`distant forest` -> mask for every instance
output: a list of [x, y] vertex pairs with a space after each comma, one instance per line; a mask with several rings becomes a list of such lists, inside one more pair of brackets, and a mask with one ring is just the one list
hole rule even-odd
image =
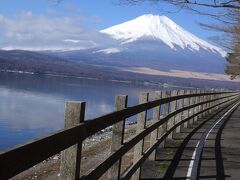
[[230, 89], [239, 89], [240, 85], [239, 83], [208, 80], [195, 79], [187, 78], [183, 78], [163, 76], [157, 76], [140, 74], [128, 72], [124, 72], [114, 68], [110, 68], [95, 66], [68, 60], [61, 58], [49, 55], [42, 53], [25, 51], [17, 50], [11, 51], [0, 51], [0, 71], [18, 71], [31, 72], [37, 75], [49, 75], [47, 74], [56, 75], [74, 77], [78, 77], [95, 78], [101, 80], [112, 81], [110, 80], [119, 81], [128, 81], [129, 83], [140, 84], [145, 84], [161, 86], [161, 85], [165, 84], [188, 87], [210, 88], [216, 88], [227, 87]]

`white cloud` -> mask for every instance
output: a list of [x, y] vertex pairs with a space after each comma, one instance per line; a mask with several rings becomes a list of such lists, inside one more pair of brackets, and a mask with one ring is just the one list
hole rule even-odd
[[105, 35], [100, 33], [96, 30], [89, 28], [83, 24], [83, 19], [87, 19], [80, 16], [67, 16], [57, 17], [42, 15], [35, 15], [29, 11], [25, 11], [20, 14], [16, 16], [9, 18], [5, 17], [0, 14], [0, 48], [5, 49], [14, 49], [37, 50], [73, 50], [80, 49], [91, 48], [99, 46], [104, 42], [105, 45], [114, 43], [114, 40]]

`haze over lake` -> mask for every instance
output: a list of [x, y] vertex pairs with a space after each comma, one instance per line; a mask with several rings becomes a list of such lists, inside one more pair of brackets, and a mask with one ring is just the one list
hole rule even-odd
[[97, 81], [95, 80], [62, 78], [56, 77], [27, 75], [11, 73], [1, 73], [0, 78], [0, 151], [7, 149], [16, 145], [50, 133], [62, 129], [64, 126], [64, 109], [66, 101], [87, 101], [86, 114], [86, 119], [90, 119], [113, 111], [114, 101], [115, 95], [122, 94], [129, 95], [129, 106], [134, 105], [138, 102], [138, 96], [140, 92], [153, 92], [161, 88], [155, 87], [122, 83]]

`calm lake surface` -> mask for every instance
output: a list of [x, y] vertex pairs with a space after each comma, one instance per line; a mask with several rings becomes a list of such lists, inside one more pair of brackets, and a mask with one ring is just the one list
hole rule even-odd
[[0, 151], [3, 151], [16, 145], [61, 129], [64, 127], [64, 109], [66, 101], [86, 101], [86, 119], [90, 119], [113, 111], [114, 101], [115, 95], [121, 94], [125, 94], [129, 96], [128, 106], [135, 105], [138, 101], [138, 96], [140, 92], [153, 92], [161, 88], [156, 87], [140, 86], [123, 83], [115, 83], [99, 81], [95, 80], [77, 79], [62, 78], [21, 74], [7, 73], [0, 73]]

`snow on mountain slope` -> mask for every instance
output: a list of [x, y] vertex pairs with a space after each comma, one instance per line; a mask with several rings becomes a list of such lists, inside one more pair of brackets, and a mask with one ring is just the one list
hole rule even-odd
[[170, 19], [168, 17], [149, 14], [141, 16], [137, 18], [121, 24], [102, 30], [101, 32], [107, 34], [116, 39], [121, 41], [121, 44], [125, 44], [137, 41], [138, 40], [149, 39], [161, 41], [168, 46], [173, 49], [174, 49], [178, 46], [183, 49], [189, 49], [192, 51], [198, 51], [201, 49], [220, 54], [223, 58], [227, 53], [217, 47], [212, 45], [189, 32], [185, 30]]
[[93, 53], [97, 53], [102, 52], [106, 54], [116, 53], [121, 52], [121, 50], [117, 48], [105, 48], [107, 49], [96, 50], [98, 51], [93, 51]]

